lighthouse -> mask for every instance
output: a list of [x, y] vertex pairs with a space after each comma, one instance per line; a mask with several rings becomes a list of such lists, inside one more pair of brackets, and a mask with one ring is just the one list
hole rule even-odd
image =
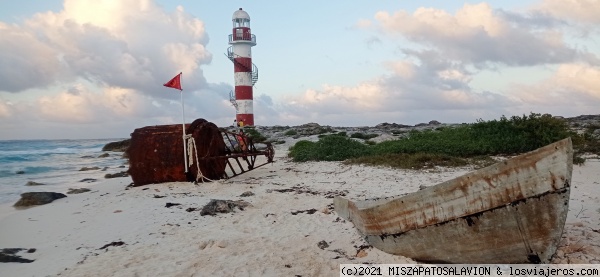
[[234, 70], [235, 92], [230, 94], [230, 99], [236, 110], [236, 119], [238, 122], [243, 121], [245, 125], [254, 126], [253, 97], [253, 87], [258, 79], [258, 71], [256, 67], [252, 62], [251, 51], [251, 47], [256, 45], [256, 39], [255, 35], [251, 33], [250, 24], [250, 18], [247, 12], [239, 8], [239, 10], [235, 11], [232, 18], [233, 25], [232, 34], [229, 35], [229, 44], [231, 45], [227, 50], [227, 57], [234, 63]]

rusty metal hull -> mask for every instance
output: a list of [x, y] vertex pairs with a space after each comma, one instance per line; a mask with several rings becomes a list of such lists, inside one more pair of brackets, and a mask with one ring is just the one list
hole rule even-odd
[[[129, 158], [129, 173], [132, 178], [134, 186], [138, 186], [156, 183], [186, 181], [201, 182], [230, 178], [267, 164], [273, 162], [274, 150], [270, 143], [266, 143], [266, 150], [258, 150], [249, 136], [222, 131], [214, 124], [203, 119], [197, 119], [190, 124], [186, 124], [186, 133], [185, 144], [188, 150], [184, 157], [184, 139], [181, 124], [152, 126], [135, 129], [131, 136], [131, 143], [127, 151]], [[262, 164], [257, 164], [257, 156], [265, 156], [266, 162]], [[188, 162], [188, 166], [186, 171], [184, 160]]]
[[222, 178], [225, 172], [226, 160], [222, 159], [212, 159], [212, 158], [226, 155], [226, 147], [219, 129], [215, 124], [202, 119], [198, 119], [191, 123], [186, 132], [188, 134], [194, 139], [193, 148], [188, 147], [188, 151], [192, 152], [192, 161], [194, 164], [190, 163], [188, 170], [192, 176], [190, 181], [198, 181], [196, 177], [201, 176], [213, 180], [217, 180]]
[[133, 182], [135, 186], [157, 183], [179, 181], [187, 181], [183, 160], [183, 143], [182, 124], [175, 125], [167, 125], [151, 126], [135, 129], [131, 136], [131, 144], [127, 151], [129, 158], [129, 168], [128, 172], [132, 178]]
[[437, 263], [470, 263], [487, 264], [510, 263], [547, 263], [555, 252], [561, 237], [567, 215], [569, 202], [573, 152], [570, 137], [536, 150], [428, 188], [403, 197], [372, 201], [352, 201], [340, 197], [334, 198], [335, 211], [342, 217], [352, 222], [370, 244], [384, 252], [409, 257], [419, 261]]

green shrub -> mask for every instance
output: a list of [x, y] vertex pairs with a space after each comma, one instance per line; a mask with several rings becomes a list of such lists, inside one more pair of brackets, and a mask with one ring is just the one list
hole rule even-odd
[[296, 130], [292, 129], [289, 130], [284, 133], [284, 135], [289, 136], [293, 136], [298, 134], [298, 132]]
[[310, 141], [304, 140], [299, 141], [289, 148], [288, 156], [293, 158], [294, 161], [300, 162], [313, 160], [317, 160], [317, 157], [315, 149], [316, 147], [316, 143]]
[[556, 119], [549, 115], [532, 114], [524, 117], [513, 116], [509, 119], [503, 116], [500, 120], [484, 121], [479, 120], [477, 123], [461, 125], [453, 128], [446, 128], [436, 131], [431, 130], [419, 131], [414, 130], [410, 132], [407, 138], [379, 143], [374, 148], [374, 154], [397, 153], [439, 153], [454, 156], [469, 157], [481, 155], [516, 154], [533, 150], [564, 138], [576, 136], [568, 127], [564, 121]]
[[252, 138], [252, 141], [256, 143], [264, 142], [268, 139], [259, 132], [253, 128], [251, 127], [244, 127], [243, 130], [246, 135], [251, 138]]
[[375, 134], [370, 134], [358, 133], [354, 133], [349, 137], [354, 138], [356, 138], [366, 140], [377, 137], [379, 135]]
[[[362, 157], [353, 161], [375, 164], [379, 161], [392, 160], [386, 164], [394, 166], [396, 160], [404, 159], [415, 160], [426, 165], [430, 163], [445, 163], [461, 164], [456, 160], [450, 160], [446, 157], [469, 158], [469, 162], [484, 166], [494, 162], [490, 160], [472, 159], [474, 157], [504, 154], [517, 154], [533, 150], [564, 138], [571, 137], [577, 153], [584, 150], [589, 152], [600, 151], [600, 143], [587, 131], [582, 137], [571, 131], [564, 120], [557, 119], [547, 114], [543, 115], [532, 113], [528, 116], [514, 116], [510, 118], [502, 117], [498, 120], [485, 121], [479, 120], [475, 123], [469, 124], [464, 124], [454, 127], [443, 127], [436, 130], [410, 131], [407, 137], [398, 140], [382, 142], [374, 145], [363, 144], [347, 138], [345, 132], [320, 137], [319, 142], [302, 142], [298, 148], [294, 146], [290, 152], [290, 156], [296, 161], [321, 160], [341, 160]], [[355, 133], [350, 137], [361, 138], [367, 136], [361, 133]], [[411, 167], [420, 167], [409, 163]], [[402, 154], [413, 154], [408, 156]]]
[[326, 134], [320, 134], [319, 133], [318, 138], [323, 138], [327, 136], [335, 136], [346, 137], [347, 135], [347, 133], [345, 132], [336, 132], [338, 133]]
[[322, 138], [316, 142], [304, 141], [300, 141], [291, 147], [288, 155], [293, 158], [294, 161], [300, 162], [313, 160], [318, 161], [340, 161], [351, 158], [363, 156], [367, 154], [367, 145], [342, 136], [329, 135]]

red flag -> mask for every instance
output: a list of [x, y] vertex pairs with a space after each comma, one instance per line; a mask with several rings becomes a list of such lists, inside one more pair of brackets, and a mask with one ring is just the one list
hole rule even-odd
[[163, 85], [166, 87], [168, 87], [176, 89], [182, 90], [181, 85], [180, 78], [182, 73], [179, 73], [179, 74]]

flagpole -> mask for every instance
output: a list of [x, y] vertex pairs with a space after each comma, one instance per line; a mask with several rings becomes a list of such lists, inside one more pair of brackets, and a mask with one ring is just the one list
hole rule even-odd
[[[184, 151], [183, 153], [184, 159], [185, 173], [189, 172], [188, 171], [187, 151], [186, 139], [185, 124], [184, 108], [183, 95], [182, 90], [180, 90], [181, 101], [182, 111], [182, 121], [183, 145]], [[182, 74], [181, 72], [180, 75]]]

